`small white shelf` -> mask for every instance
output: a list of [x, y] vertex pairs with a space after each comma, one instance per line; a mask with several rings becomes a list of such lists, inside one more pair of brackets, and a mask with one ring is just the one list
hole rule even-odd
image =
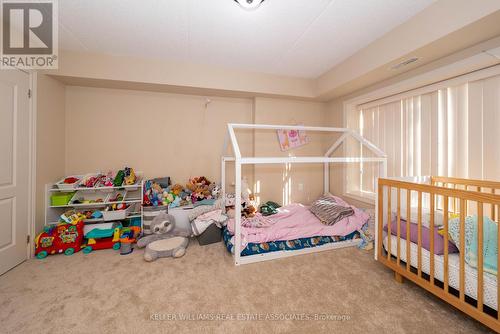
[[[56, 183], [47, 184], [45, 187], [46, 205], [45, 210], [45, 225], [58, 224], [60, 215], [65, 211], [69, 209], [73, 209], [83, 211], [87, 209], [103, 209], [107, 206], [115, 204], [121, 204], [136, 205], [132, 212], [127, 215], [125, 219], [141, 218], [141, 231], [143, 222], [142, 215], [142, 200], [143, 178], [141, 172], [136, 172], [138, 180], [134, 185], [127, 185], [107, 187], [77, 187], [70, 189], [58, 189]], [[65, 205], [55, 206], [51, 206], [51, 195], [57, 192], [78, 192], [76, 191], [86, 192], [102, 193], [103, 202], [97, 203], [85, 203], [73, 204], [69, 203]], [[110, 194], [117, 191], [124, 191], [124, 197], [122, 201], [109, 201]], [[90, 224], [101, 223], [105, 221], [103, 218], [85, 219], [84, 224]]]
[[69, 208], [73, 207], [77, 208], [98, 207], [102, 207], [114, 204], [124, 204], [141, 203], [141, 200], [129, 200], [131, 201], [127, 201], [107, 202], [107, 201], [96, 203], [87, 203], [73, 204], [69, 204], [61, 206], [48, 206], [51, 208]]
[[49, 192], [65, 192], [86, 191], [101, 191], [124, 190], [122, 189], [128, 190], [135, 189], [133, 190], [141, 189], [141, 187], [142, 181], [141, 183], [130, 185], [115, 186], [105, 187], [76, 187], [74, 188], [61, 190], [56, 187], [55, 186], [48, 189]]
[[[84, 222], [86, 224], [90, 224], [107, 222], [102, 218], [94, 218], [92, 219], [85, 219]], [[128, 216], [124, 219], [128, 219], [139, 218], [143, 216], [139, 213], [135, 213], [133, 214]], [[51, 221], [53, 222], [48, 222], [47, 225], [54, 225], [59, 223], [59, 221]]]

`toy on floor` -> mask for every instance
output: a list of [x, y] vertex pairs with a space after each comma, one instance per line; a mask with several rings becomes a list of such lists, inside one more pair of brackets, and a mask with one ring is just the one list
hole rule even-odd
[[172, 257], [177, 258], [183, 256], [189, 243], [189, 237], [192, 232], [181, 227], [176, 227], [175, 218], [171, 215], [165, 213], [161, 213], [153, 219], [150, 227], [153, 234], [145, 236], [138, 240], [137, 245], [140, 248], [146, 247], [144, 254], [144, 259], [149, 262], [150, 262], [162, 257]]
[[35, 239], [35, 256], [40, 259], [44, 258], [48, 255], [63, 253], [66, 255], [70, 255], [81, 250], [82, 246], [84, 224], [82, 218], [72, 223], [62, 222], [56, 225], [48, 226], [45, 227], [44, 232], [40, 233]]
[[111, 248], [116, 250], [120, 249], [120, 232], [122, 228], [122, 224], [118, 222], [114, 222], [112, 223], [104, 223], [88, 225], [84, 226], [84, 236], [86, 239], [86, 247], [83, 248], [83, 251], [86, 255], [94, 250], [109, 249]]
[[156, 260], [157, 258], [168, 257], [178, 258], [183, 256], [189, 243], [189, 239], [184, 237], [173, 237], [173, 238], [158, 240], [151, 243], [147, 246], [144, 254], [144, 258], [147, 262], [151, 262]]
[[139, 237], [140, 233], [141, 230], [139, 226], [131, 226], [129, 227], [123, 227], [121, 231], [120, 242], [120, 255], [126, 255], [132, 253], [133, 249], [133, 243], [136, 242], [137, 238]]

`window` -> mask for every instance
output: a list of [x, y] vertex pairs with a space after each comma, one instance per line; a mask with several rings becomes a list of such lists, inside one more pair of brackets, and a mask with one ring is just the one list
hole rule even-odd
[[[412, 176], [435, 175], [466, 178], [500, 180], [500, 74], [479, 80], [462, 82], [458, 84], [431, 89], [415, 91], [402, 95], [359, 105], [347, 112], [346, 117], [347, 127], [354, 129], [383, 150], [388, 156], [387, 176]], [[378, 166], [370, 163], [351, 164], [347, 168], [347, 193], [358, 195], [373, 195], [375, 191], [375, 179], [378, 175]], [[349, 142], [346, 149], [353, 155], [370, 156], [368, 152], [355, 143]]]

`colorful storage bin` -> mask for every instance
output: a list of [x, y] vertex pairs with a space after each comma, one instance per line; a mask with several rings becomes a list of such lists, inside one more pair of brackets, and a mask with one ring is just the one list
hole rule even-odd
[[74, 196], [75, 192], [56, 192], [51, 195], [51, 205], [54, 206], [63, 206], [67, 205], [73, 196]]

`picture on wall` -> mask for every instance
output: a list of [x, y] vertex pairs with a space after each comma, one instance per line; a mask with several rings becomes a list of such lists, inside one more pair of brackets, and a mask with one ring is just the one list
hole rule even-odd
[[302, 130], [289, 130], [281, 129], [277, 131], [278, 139], [280, 146], [281, 151], [285, 151], [299, 147], [308, 144], [309, 140], [306, 134], [306, 131]]

